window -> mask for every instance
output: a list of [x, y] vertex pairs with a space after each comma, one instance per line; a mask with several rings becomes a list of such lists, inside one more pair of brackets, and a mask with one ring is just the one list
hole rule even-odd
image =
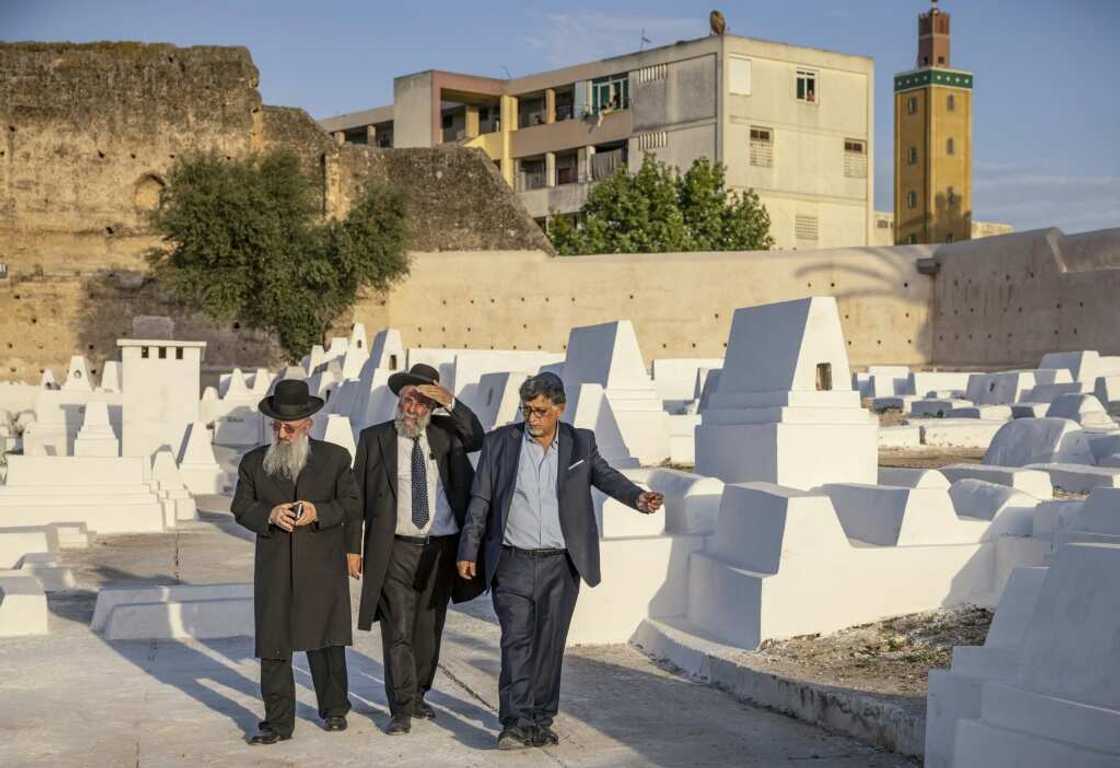
[[167, 359], [167, 348], [162, 346], [158, 348], [158, 355], [159, 359]]
[[818, 237], [819, 224], [817, 216], [807, 215], [795, 215], [795, 238], [798, 240], [817, 241]]
[[546, 163], [543, 157], [520, 160], [519, 191], [525, 191], [542, 188], [547, 185], [546, 170]]
[[850, 178], [867, 178], [866, 141], [851, 139], [844, 139], [844, 176]]
[[796, 96], [797, 100], [809, 103], [817, 103], [817, 73], [810, 70], [802, 70], [798, 69], [796, 73]]
[[578, 155], [576, 151], [564, 153], [559, 153], [555, 155], [556, 184], [560, 185], [577, 183], [579, 181], [578, 174]]
[[629, 79], [627, 74], [622, 74], [592, 80], [592, 113], [608, 111], [624, 110], [629, 108], [629, 94], [628, 83]]
[[907, 192], [907, 208], [913, 209], [917, 207], [917, 192], [912, 190]]
[[761, 167], [773, 167], [773, 134], [772, 129], [753, 126], [750, 129], [750, 165]]
[[885, 219], [879, 219], [877, 222], [877, 228], [881, 229], [890, 228], [891, 224], [889, 220]]
[[946, 144], [946, 153], [949, 155], [955, 155], [955, 145], [954, 138], [948, 137]]
[[749, 59], [737, 56], [731, 56], [729, 60], [729, 90], [733, 94], [750, 96], [751, 92], [751, 60]]
[[908, 148], [907, 155], [907, 161], [909, 165], [916, 165], [918, 161], [918, 155], [917, 148], [913, 146]]
[[945, 243], [949, 243], [953, 242], [954, 238], [953, 233], [949, 232], [946, 236]]
[[175, 358], [177, 360], [184, 360], [184, 351], [182, 347], [176, 347], [176, 351]]
[[916, 96], [912, 96], [907, 98], [907, 110], [908, 114], [916, 114], [918, 107], [918, 101]]
[[908, 244], [918, 244], [918, 239], [916, 234], [910, 234], [907, 239]]
[[944, 65], [945, 63], [945, 57], [943, 56], [938, 56], [938, 65]]
[[950, 186], [947, 190], [947, 201], [950, 206], [956, 205], [959, 201], [959, 199], [955, 192], [954, 187]]
[[148, 359], [150, 355], [150, 351], [149, 347], [141, 347], [141, 359]]
[[947, 107], [948, 111], [955, 111], [956, 102], [954, 94], [948, 94], [947, 99]]

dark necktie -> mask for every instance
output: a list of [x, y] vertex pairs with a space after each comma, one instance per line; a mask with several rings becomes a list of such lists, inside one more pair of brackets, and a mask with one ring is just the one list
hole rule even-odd
[[418, 438], [414, 438], [411, 457], [412, 509], [412, 520], [416, 528], [423, 530], [429, 520], [428, 492], [426, 474], [426, 460]]

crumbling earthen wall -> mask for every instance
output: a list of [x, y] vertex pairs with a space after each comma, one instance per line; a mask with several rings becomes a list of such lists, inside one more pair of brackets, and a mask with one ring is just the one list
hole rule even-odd
[[[70, 355], [80, 349], [96, 360], [116, 355], [115, 338], [126, 335], [135, 314], [169, 314], [177, 320], [178, 333], [209, 340], [207, 364], [276, 364], [276, 347], [241, 329], [213, 324], [174, 304], [145, 275], [144, 253], [160, 243], [148, 228], [148, 217], [176, 159], [190, 152], [213, 151], [231, 159], [274, 148], [293, 150], [320, 191], [324, 215], [343, 215], [367, 175], [399, 186], [407, 197], [414, 247], [424, 250], [549, 247], [517, 199], [479, 153], [457, 147], [390, 151], [338, 146], [303, 109], [261, 105], [257, 71], [246, 48], [196, 47], [132, 43], [0, 43], [0, 264], [7, 265], [9, 278], [0, 282], [0, 378], [33, 381], [45, 367], [63, 368]], [[331, 175], [338, 180], [333, 196], [327, 192]]]

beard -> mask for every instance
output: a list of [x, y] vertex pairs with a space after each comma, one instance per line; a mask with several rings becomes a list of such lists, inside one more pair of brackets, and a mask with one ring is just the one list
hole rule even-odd
[[310, 450], [308, 435], [304, 434], [290, 441], [274, 440], [267, 450], [263, 463], [263, 467], [268, 475], [285, 477], [294, 483], [306, 465]]
[[410, 439], [416, 439], [425, 432], [430, 422], [430, 413], [425, 415], [416, 417], [412, 421], [408, 420], [402, 412], [398, 410], [394, 418], [394, 422], [397, 433]]

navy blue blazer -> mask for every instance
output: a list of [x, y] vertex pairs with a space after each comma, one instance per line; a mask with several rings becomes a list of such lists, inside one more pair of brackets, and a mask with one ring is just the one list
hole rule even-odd
[[[642, 489], [609, 465], [598, 452], [593, 432], [561, 422], [557, 425], [560, 432], [557, 480], [560, 523], [569, 556], [583, 580], [592, 587], [600, 582], [599, 536], [591, 493], [591, 486], [635, 509]], [[459, 560], [476, 562], [483, 588], [489, 589], [496, 570], [514, 492], [524, 431], [524, 423], [502, 426], [486, 435], [473, 482], [470, 502], [460, 539]]]

